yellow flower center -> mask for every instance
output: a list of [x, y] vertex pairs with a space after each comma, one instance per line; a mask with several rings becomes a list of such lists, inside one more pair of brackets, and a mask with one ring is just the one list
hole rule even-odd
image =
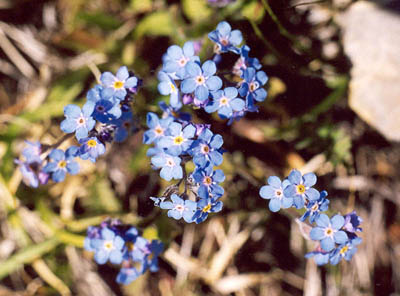
[[163, 133], [163, 129], [162, 128], [158, 126], [159, 127], [154, 128], [156, 129], [154, 130], [157, 135], [162, 135]]
[[220, 105], [227, 105], [228, 103], [228, 99], [226, 97], [222, 97], [220, 100]]
[[127, 242], [126, 245], [129, 251], [133, 251], [134, 249], [134, 243], [130, 242]]
[[279, 198], [282, 197], [282, 190], [279, 189], [275, 191], [275, 195]]
[[209, 204], [203, 208], [202, 211], [203, 212], [208, 212], [211, 208], [211, 204]]
[[175, 140], [173, 140], [175, 145], [181, 145], [183, 143], [184, 139], [182, 136], [178, 136], [173, 139]]
[[333, 234], [333, 229], [329, 227], [327, 229], [326, 227], [325, 234], [327, 236], [332, 236]]
[[196, 81], [198, 85], [201, 85], [205, 83], [205, 79], [204, 76], [200, 75], [196, 77]]
[[123, 87], [124, 85], [125, 84], [121, 81], [115, 81], [114, 83], [114, 87], [115, 89], [119, 89]]
[[211, 185], [212, 183], [212, 178], [208, 176], [207, 175], [204, 179], [204, 183], [207, 185]]
[[348, 246], [345, 246], [342, 248], [341, 249], [339, 253], [342, 255], [345, 254], [348, 250]]
[[313, 212], [318, 210], [319, 207], [317, 202], [316, 204], [312, 206], [311, 211], [313, 211]]
[[170, 83], [171, 92], [173, 93], [177, 93], [175, 92], [177, 91], [175, 85], [172, 83]]
[[207, 145], [203, 145], [205, 146], [202, 146], [202, 152], [205, 154], [209, 153], [210, 150], [208, 146]]
[[113, 247], [113, 242], [111, 241], [106, 241], [104, 244], [104, 248], [108, 250], [111, 250]]
[[65, 168], [67, 164], [65, 160], [62, 160], [58, 162], [58, 167], [61, 168]]
[[95, 147], [96, 147], [97, 143], [95, 140], [92, 139], [88, 141], [87, 144], [88, 146], [92, 148]]
[[304, 194], [306, 190], [305, 186], [302, 184], [300, 184], [296, 186], [296, 190], [298, 194]]
[[254, 82], [250, 83], [250, 90], [251, 92], [255, 91], [258, 87], [258, 83]]
[[220, 38], [220, 41], [223, 46], [227, 46], [229, 43], [229, 41], [225, 38]]

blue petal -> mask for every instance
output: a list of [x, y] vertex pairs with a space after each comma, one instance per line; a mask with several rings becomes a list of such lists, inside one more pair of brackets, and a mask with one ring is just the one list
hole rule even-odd
[[146, 118], [147, 122], [147, 126], [152, 129], [156, 127], [159, 123], [159, 120], [157, 115], [151, 112], [148, 112]]
[[107, 262], [109, 255], [109, 253], [104, 250], [100, 249], [99, 251], [98, 249], [94, 256], [94, 260], [99, 264], [105, 264]]
[[219, 77], [215, 76], [211, 76], [211, 77], [207, 79], [206, 84], [209, 89], [209, 90], [214, 91], [220, 89], [222, 86], [222, 81]]
[[181, 84], [181, 91], [184, 93], [192, 93], [196, 88], [196, 83], [194, 79], [190, 78], [183, 80]]
[[281, 181], [279, 177], [275, 176], [270, 176], [267, 181], [269, 185], [270, 185], [274, 188], [276, 189], [280, 189], [281, 187]]
[[61, 160], [64, 160], [65, 158], [65, 154], [63, 150], [59, 149], [53, 149], [49, 155], [50, 158], [57, 162]]
[[169, 47], [167, 51], [168, 57], [169, 55], [172, 59], [176, 60], [180, 59], [183, 55], [182, 47], [181, 49], [178, 45], [173, 45]]
[[184, 138], [188, 139], [193, 138], [196, 132], [196, 128], [191, 124], [187, 125], [183, 130], [183, 134]]
[[338, 231], [334, 233], [334, 239], [337, 244], [343, 244], [347, 242], [348, 241], [348, 237], [346, 233], [343, 231]]
[[109, 256], [109, 259], [111, 263], [115, 264], [119, 264], [121, 263], [123, 258], [122, 257], [122, 253], [118, 250], [112, 250]]
[[78, 173], [80, 168], [78, 163], [75, 161], [70, 161], [67, 165], [67, 169], [69, 174], [74, 175]]
[[230, 43], [236, 46], [237, 46], [241, 43], [243, 39], [241, 31], [237, 30], [233, 30], [230, 35], [229, 42], [230, 40]]
[[170, 181], [172, 178], [172, 168], [170, 167], [163, 167], [160, 172], [160, 177], [166, 180], [166, 181]]
[[331, 223], [333, 228], [338, 230], [339, 229], [344, 225], [345, 221], [344, 217], [338, 214], [334, 216], [331, 219]]
[[329, 226], [330, 225], [330, 221], [329, 217], [325, 214], [321, 214], [318, 218], [317, 220], [316, 218], [316, 224], [321, 227], [325, 228]]
[[217, 69], [216, 68], [216, 64], [212, 61], [209, 60], [205, 62], [204, 63], [202, 66], [203, 73], [205, 77], [209, 77], [215, 74]]
[[160, 208], [163, 209], [172, 209], [174, 207], [172, 202], [168, 201], [164, 201], [160, 203]]
[[293, 184], [297, 184], [295, 185], [301, 184], [302, 179], [302, 175], [301, 174], [298, 170], [295, 169], [291, 171], [288, 177], [289, 181]]
[[307, 187], [311, 187], [316, 184], [317, 178], [315, 174], [313, 173], [308, 173], [303, 176], [304, 181], [304, 185]]
[[321, 247], [324, 251], [329, 252], [335, 247], [335, 245], [333, 239], [329, 237], [322, 239], [321, 242]]
[[271, 199], [269, 203], [269, 209], [273, 212], [278, 212], [280, 210], [281, 206], [281, 202], [280, 200], [275, 198], [276, 199]]
[[316, 228], [312, 228], [310, 232], [310, 238], [313, 240], [317, 240], [317, 241], [321, 240], [325, 238], [325, 232], [323, 228], [319, 227], [314, 227]]
[[129, 73], [127, 67], [125, 66], [121, 66], [118, 70], [116, 74], [116, 76], [119, 80], [123, 81], [127, 79], [129, 77]]
[[113, 240], [115, 236], [115, 233], [111, 230], [107, 228], [103, 228], [101, 231], [101, 235], [104, 240]]
[[261, 86], [265, 84], [267, 82], [268, 78], [268, 77], [264, 71], [258, 71], [256, 74], [256, 78], [260, 83]]
[[265, 199], [271, 199], [275, 197], [275, 190], [272, 186], [266, 185], [265, 185], [261, 187], [259, 191], [260, 196]]
[[110, 72], [105, 72], [101, 74], [100, 79], [100, 80], [104, 86], [112, 86], [115, 81], [116, 80], [114, 75]]
[[61, 122], [60, 127], [61, 130], [66, 133], [71, 133], [75, 131], [77, 126], [77, 124], [76, 120], [72, 119], [66, 119]]
[[241, 99], [239, 98], [235, 98], [237, 99], [234, 99], [230, 101], [230, 105], [234, 111], [241, 111], [243, 110], [245, 106], [245, 102]]
[[62, 182], [64, 180], [66, 175], [66, 171], [64, 169], [60, 169], [53, 172], [52, 179], [56, 182]]
[[209, 155], [210, 159], [213, 164], [213, 165], [217, 166], [221, 165], [222, 161], [223, 163], [223, 158], [221, 154], [220, 153], [216, 151], [212, 151]]
[[200, 101], [204, 101], [208, 99], [209, 95], [209, 90], [203, 85], [198, 85], [195, 90], [195, 94], [196, 98]]
[[320, 194], [317, 190], [313, 188], [310, 188], [306, 190], [306, 195], [309, 200], [314, 201], [319, 199]]
[[81, 109], [77, 106], [73, 104], [70, 104], [64, 107], [64, 115], [70, 117], [74, 118], [78, 118], [79, 117], [81, 113]]
[[223, 22], [220, 22], [217, 26], [216, 30], [223, 36], [224, 36], [228, 35], [231, 31], [231, 26], [225, 21], [221, 21]]
[[215, 149], [219, 149], [222, 145], [223, 143], [223, 139], [221, 135], [217, 134], [218, 135], [214, 135], [210, 143], [210, 146]]
[[126, 88], [131, 88], [137, 86], [138, 80], [136, 77], [130, 77], [125, 81], [124, 86]]
[[186, 42], [183, 46], [183, 52], [186, 57], [192, 57], [194, 54], [194, 47], [193, 42], [190, 41]]
[[190, 77], [195, 77], [203, 73], [200, 67], [197, 63], [192, 62], [188, 62], [185, 66], [185, 68], [187, 72]]
[[176, 210], [172, 210], [174, 209], [168, 211], [168, 217], [172, 217], [173, 219], [178, 220], [182, 218], [182, 213]]

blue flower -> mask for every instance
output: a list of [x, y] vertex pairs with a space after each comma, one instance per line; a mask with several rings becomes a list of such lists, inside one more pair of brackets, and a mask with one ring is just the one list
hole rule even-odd
[[120, 67], [115, 76], [110, 72], [105, 72], [101, 74], [100, 80], [102, 84], [107, 90], [108, 94], [112, 93], [111, 94], [120, 100], [124, 99], [127, 93], [127, 89], [134, 88], [137, 84], [139, 80], [135, 77], [130, 77], [128, 70], [126, 66]]
[[134, 132], [136, 128], [133, 119], [133, 115], [131, 111], [127, 111], [129, 112], [123, 112], [121, 116], [121, 117], [112, 121], [111, 124], [115, 125], [114, 138], [115, 142], [122, 142], [126, 139], [130, 132]]
[[330, 252], [326, 252], [321, 249], [315, 251], [307, 253], [304, 257], [308, 259], [313, 257], [316, 264], [319, 265], [324, 265], [329, 263], [330, 255], [331, 254]]
[[362, 242], [361, 238], [356, 237], [340, 245], [334, 250], [331, 253], [330, 258], [330, 262], [333, 266], [334, 265], [338, 264], [343, 257], [346, 261], [352, 260], [350, 259], [353, 257], [357, 250], [356, 246]]
[[239, 49], [237, 47], [242, 41], [242, 34], [239, 30], [235, 30], [231, 31], [231, 27], [228, 22], [223, 21], [218, 24], [216, 30], [209, 33], [208, 36], [212, 41], [216, 43], [216, 53], [223, 53], [229, 51], [231, 51], [237, 54], [239, 53]]
[[158, 78], [160, 82], [158, 85], [158, 91], [163, 95], [170, 95], [170, 105], [174, 108], [178, 108], [182, 107], [182, 104], [179, 99], [179, 94], [178, 89], [174, 81], [169, 75], [164, 72], [160, 71], [158, 74]]
[[287, 180], [282, 181], [278, 177], [274, 176], [270, 176], [267, 181], [269, 185], [265, 185], [261, 187], [259, 193], [262, 198], [266, 199], [270, 199], [269, 205], [269, 209], [273, 212], [277, 212], [282, 208], [288, 208], [292, 206], [293, 202], [293, 198], [285, 196], [284, 191], [285, 187], [291, 183]]
[[171, 198], [172, 202], [168, 201], [164, 201], [160, 203], [160, 208], [164, 209], [168, 209], [168, 217], [171, 217], [176, 220], [180, 220], [183, 216], [184, 221], [188, 223], [189, 223], [193, 222], [192, 218], [197, 208], [197, 206], [196, 202], [189, 200], [185, 200], [181, 199], [178, 195], [172, 193]]
[[161, 148], [166, 148], [168, 153], [172, 155], [177, 156], [181, 154], [182, 152], [186, 152], [191, 145], [193, 141], [191, 140], [194, 136], [196, 131], [195, 127], [191, 124], [187, 125], [186, 127], [182, 129], [182, 124], [174, 122], [169, 125], [168, 132], [168, 136], [163, 137], [158, 141], [157, 145]]
[[161, 168], [160, 175], [160, 177], [166, 180], [166, 181], [170, 181], [172, 179], [182, 179], [183, 175], [182, 166], [181, 168], [180, 162], [181, 164], [181, 160], [180, 158], [176, 156], [170, 155], [162, 151], [160, 151], [160, 152], [154, 155], [151, 159], [151, 163], [157, 168]]
[[232, 72], [236, 75], [242, 77], [243, 73], [243, 71], [249, 67], [255, 68], [257, 70], [261, 69], [261, 65], [258, 59], [256, 58], [250, 58], [249, 55], [250, 47], [246, 45], [243, 45], [240, 50], [240, 57], [235, 64]]
[[195, 56], [195, 54], [193, 42], [189, 42], [184, 43], [183, 49], [177, 45], [173, 45], [168, 48], [167, 53], [164, 58], [164, 61], [162, 70], [167, 73], [170, 73], [174, 79], [184, 79], [186, 75], [185, 67], [188, 62], [200, 62], [199, 56]]
[[190, 153], [193, 157], [193, 162], [199, 167], [205, 167], [209, 161], [215, 166], [219, 166], [223, 160], [222, 154], [219, 149], [220, 149], [223, 143], [222, 135], [215, 135], [206, 127], [201, 133], [198, 138], [198, 139], [194, 141], [191, 147]]
[[343, 226], [345, 221], [342, 215], [336, 215], [331, 218], [324, 214], [320, 214], [316, 221], [318, 226], [313, 228], [310, 232], [310, 236], [312, 240], [321, 241], [321, 248], [327, 252], [331, 251], [335, 247], [335, 243], [339, 244], [343, 244], [348, 241], [348, 237], [345, 231], [340, 230]]
[[152, 272], [157, 272], [158, 270], [158, 260], [159, 254], [163, 251], [164, 247], [162, 242], [158, 240], [152, 240], [150, 244], [148, 244], [146, 250], [145, 248], [145, 253], [146, 255], [144, 259], [145, 264], [145, 268], [150, 270]]
[[236, 88], [232, 87], [229, 87], [222, 90], [217, 91], [212, 94], [214, 100], [204, 108], [206, 112], [210, 113], [214, 112], [218, 110], [218, 115], [222, 118], [229, 118], [233, 115], [233, 111], [241, 111], [245, 108], [245, 103], [241, 98], [237, 98], [238, 92]]
[[53, 181], [58, 182], [62, 182], [65, 178], [67, 172], [72, 175], [76, 175], [79, 171], [79, 167], [78, 162], [74, 161], [75, 155], [78, 149], [76, 146], [69, 147], [64, 154], [64, 151], [59, 149], [55, 149], [50, 152], [49, 157], [52, 161], [48, 162], [42, 170], [47, 173], [51, 173]]
[[194, 171], [192, 175], [194, 179], [199, 185], [198, 196], [204, 199], [208, 199], [210, 192], [215, 192], [215, 194], [222, 195], [224, 190], [221, 186], [217, 185], [225, 180], [225, 176], [222, 170], [217, 170], [213, 171], [213, 166], [210, 164], [203, 168], [198, 168]]
[[64, 109], [64, 114], [66, 118], [61, 122], [60, 127], [62, 131], [66, 133], [70, 133], [75, 132], [75, 135], [78, 141], [83, 138], [87, 137], [89, 132], [94, 128], [96, 122], [91, 116], [94, 110], [94, 103], [89, 101], [81, 108], [75, 105], [71, 104], [67, 105]]
[[214, 213], [218, 212], [222, 210], [223, 204], [222, 202], [217, 200], [218, 199], [210, 198], [203, 198], [205, 199], [200, 199], [197, 203], [197, 210], [193, 216], [193, 219], [196, 223], [197, 224], [201, 223], [206, 220], [209, 214], [210, 213]]
[[79, 149], [79, 157], [84, 160], [89, 159], [93, 162], [96, 162], [96, 158], [100, 155], [104, 154], [105, 152], [105, 148], [104, 144], [99, 141], [96, 137], [92, 137], [88, 138], [85, 138], [78, 141], [82, 145]]
[[323, 190], [325, 191], [320, 192], [320, 196], [318, 200], [310, 201], [309, 200], [306, 206], [307, 211], [304, 213], [300, 219], [300, 221], [305, 221], [309, 216], [309, 219], [310, 223], [314, 223], [315, 220], [319, 217], [320, 213], [327, 210], [329, 205], [329, 200], [325, 198], [328, 194], [327, 191]]
[[255, 108], [254, 104], [254, 100], [259, 102], [264, 101], [267, 96], [267, 91], [261, 87], [267, 83], [268, 77], [264, 71], [257, 71], [251, 67], [247, 67], [243, 72], [243, 81], [240, 86], [239, 91], [240, 95], [244, 98], [246, 98], [246, 105], [249, 110], [253, 110]]
[[357, 216], [356, 212], [354, 211], [350, 212], [352, 213], [347, 214], [344, 216], [345, 222], [343, 228], [345, 231], [349, 233], [354, 235], [355, 232], [359, 232], [362, 231], [362, 227], [361, 229], [359, 226], [363, 221], [361, 217]]
[[167, 104], [163, 101], [159, 102], [159, 104], [160, 109], [163, 111], [162, 118], [170, 117], [177, 121], [181, 123], [187, 123], [191, 120], [191, 116], [189, 113], [181, 112], [179, 109], [181, 108], [175, 108], [170, 105]]
[[35, 142], [25, 141], [29, 146], [23, 149], [22, 155], [24, 156], [25, 160], [23, 161], [16, 159], [14, 161], [19, 167], [20, 171], [22, 175], [22, 180], [26, 185], [31, 187], [36, 188], [41, 184], [46, 184], [50, 175], [42, 171], [43, 161], [40, 156], [42, 150], [40, 142]]
[[122, 112], [118, 102], [113, 102], [109, 100], [101, 99], [95, 103], [95, 106], [94, 111], [92, 115], [95, 119], [103, 123], [108, 123], [113, 120], [117, 119], [121, 116]]
[[125, 242], [123, 238], [115, 233], [115, 232], [106, 227], [101, 230], [101, 238], [95, 238], [91, 240], [91, 246], [94, 250], [95, 254], [94, 257], [95, 261], [99, 264], [105, 264], [108, 260], [114, 264], [119, 264], [122, 262], [123, 256], [122, 250], [124, 246]]
[[159, 119], [157, 115], [155, 113], [149, 112], [146, 117], [147, 123], [147, 125], [150, 129], [146, 131], [143, 135], [143, 143], [148, 144], [150, 144], [154, 142], [157, 143], [159, 139], [166, 135], [166, 132], [169, 126], [173, 121], [173, 117], [168, 117], [163, 119]]
[[201, 101], [204, 101], [208, 99], [210, 91], [214, 91], [220, 89], [222, 86], [222, 80], [217, 76], [213, 76], [216, 72], [216, 66], [214, 62], [210, 61], [205, 61], [201, 68], [197, 63], [191, 62], [187, 63], [186, 68], [187, 74], [187, 78], [181, 82], [181, 91], [184, 93], [190, 93], [194, 92], [196, 98]]
[[311, 187], [316, 184], [317, 176], [313, 173], [308, 173], [303, 176], [301, 174], [298, 170], [292, 170], [288, 177], [291, 184], [284, 189], [285, 196], [294, 198], [294, 203], [297, 209], [304, 207], [305, 199], [310, 200], [308, 201], [318, 200], [320, 196], [319, 192], [315, 189]]
[[127, 285], [134, 281], [135, 280], [146, 271], [144, 269], [144, 264], [139, 262], [139, 264], [135, 264], [135, 266], [131, 267], [125, 267], [121, 268], [116, 278], [116, 282], [122, 284]]

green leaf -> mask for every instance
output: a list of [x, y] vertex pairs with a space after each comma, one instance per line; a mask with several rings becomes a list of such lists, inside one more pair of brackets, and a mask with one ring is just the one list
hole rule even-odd
[[263, 16], [264, 18], [265, 11], [263, 8], [261, 3], [260, 3], [256, 0], [252, 1], [251, 1], [243, 7], [242, 14], [243, 16], [256, 22], [257, 23], [262, 20]]
[[77, 19], [85, 22], [90, 25], [95, 25], [95, 26], [105, 30], [114, 30], [121, 26], [122, 22], [116, 18], [110, 15], [104, 13], [100, 11], [98, 12], [93, 13], [89, 13], [84, 11], [80, 11], [77, 15]]
[[212, 12], [211, 8], [209, 8], [204, 0], [182, 0], [183, 11], [188, 18], [194, 22], [198, 22], [206, 19], [209, 18]]
[[134, 34], [135, 39], [139, 38], [144, 35], [161, 36], [168, 36], [172, 35], [175, 31], [173, 27], [173, 21], [170, 12], [165, 10], [161, 11], [157, 11], [143, 18], [136, 27]]
[[36, 245], [30, 245], [21, 250], [12, 256], [8, 259], [0, 263], [0, 279], [2, 279], [19, 268], [20, 268], [25, 264], [33, 262], [35, 259], [39, 258], [52, 250], [61, 242], [56, 238], [52, 238]]
[[130, 7], [133, 11], [135, 13], [141, 13], [150, 11], [152, 8], [152, 1], [150, 0], [131, 0], [130, 3]]

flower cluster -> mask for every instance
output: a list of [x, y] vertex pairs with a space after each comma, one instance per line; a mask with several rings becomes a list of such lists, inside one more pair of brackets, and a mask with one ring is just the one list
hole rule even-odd
[[[96, 85], [88, 91], [86, 103], [81, 107], [73, 104], [65, 105], [64, 112], [65, 119], [59, 124], [62, 131], [75, 137], [80, 146], [71, 146], [65, 151], [56, 148], [60, 143], [50, 146], [44, 146], [37, 142], [27, 142], [28, 147], [24, 149], [22, 154], [26, 160], [16, 160], [22, 173], [24, 182], [29, 186], [36, 187], [40, 184], [46, 184], [50, 177], [56, 183], [64, 180], [67, 173], [73, 175], [79, 173], [79, 166], [75, 159], [77, 157], [95, 162], [97, 157], [105, 153], [105, 143], [114, 141], [121, 142], [125, 140], [129, 133], [135, 130], [135, 126], [131, 106], [133, 96], [137, 91], [140, 82], [134, 74], [129, 72], [127, 67], [123, 66], [117, 72], [115, 76], [109, 72], [104, 72], [100, 78], [101, 84]], [[46, 156], [46, 151], [52, 149]]]
[[119, 220], [113, 219], [104, 221], [99, 227], [92, 226], [88, 228], [86, 237], [84, 243], [84, 247], [86, 251], [94, 252], [94, 260], [99, 264], [104, 264], [108, 262], [122, 266], [117, 276], [116, 281], [122, 284], [129, 284], [143, 274], [148, 270], [154, 272], [158, 271], [158, 255], [163, 251], [163, 245], [161, 241], [157, 240], [150, 241], [139, 235], [139, 231], [134, 227], [127, 225], [123, 225]]
[[[218, 184], [224, 181], [225, 177], [221, 169], [214, 170], [214, 166], [220, 166], [223, 160], [223, 151], [222, 147], [223, 141], [221, 135], [215, 134], [209, 129], [209, 125], [196, 124], [184, 119], [181, 113], [164, 112], [164, 118], [159, 118], [156, 114], [149, 112], [147, 116], [147, 124], [149, 128], [143, 135], [143, 143], [148, 144], [154, 144], [155, 147], [148, 150], [147, 155], [151, 157], [151, 163], [155, 169], [160, 169], [160, 177], [168, 181], [173, 179], [180, 180], [178, 184], [174, 185], [162, 198], [152, 198], [157, 206], [163, 209], [168, 209], [168, 216], [178, 220], [182, 218], [188, 223], [194, 222], [199, 223], [203, 222], [210, 212], [219, 212], [222, 208], [222, 204], [219, 200], [225, 190]], [[190, 174], [186, 173], [185, 164], [192, 160], [196, 169]], [[180, 197], [176, 194], [179, 190], [179, 185], [183, 180], [185, 185], [185, 191]], [[187, 194], [187, 189], [194, 200], [190, 200]], [[165, 201], [168, 197], [172, 201]]]
[[317, 226], [310, 231], [310, 238], [318, 242], [318, 246], [316, 250], [305, 255], [306, 258], [314, 257], [315, 262], [319, 265], [330, 263], [334, 265], [338, 264], [341, 259], [350, 260], [357, 250], [356, 246], [361, 243], [361, 238], [357, 237], [356, 232], [363, 230], [358, 226], [362, 223], [361, 217], [357, 216], [354, 211], [344, 216], [337, 214], [330, 219], [326, 214], [322, 213], [328, 210], [329, 202], [327, 198], [328, 193], [324, 191], [319, 192], [312, 187], [316, 184], [317, 178], [314, 173], [308, 173], [303, 175], [297, 170], [292, 170], [288, 177], [282, 181], [277, 176], [272, 176], [267, 179], [268, 185], [260, 187], [260, 196], [265, 199], [270, 199], [269, 206], [271, 211], [276, 212], [283, 208], [295, 207], [297, 209], [305, 209], [305, 213], [300, 217], [300, 221], [304, 221], [308, 218], [310, 223], [316, 223]]
[[[171, 108], [179, 109], [184, 104], [202, 108], [208, 113], [217, 112], [222, 119], [229, 119], [228, 124], [243, 117], [248, 112], [258, 111], [254, 103], [264, 101], [267, 96], [267, 92], [263, 87], [266, 83], [268, 78], [264, 71], [260, 71], [261, 65], [257, 58], [249, 58], [250, 48], [246, 45], [238, 46], [243, 43], [242, 33], [238, 30], [231, 30], [231, 26], [225, 21], [219, 23], [216, 29], [208, 34], [209, 39], [215, 44], [214, 50], [215, 54], [213, 58], [202, 63], [197, 55], [195, 55], [195, 42], [186, 42], [182, 48], [177, 45], [170, 46], [163, 58], [163, 66], [158, 75], [159, 81], [158, 90], [163, 95], [169, 95]], [[230, 52], [240, 56], [233, 68], [226, 71], [218, 70], [217, 65], [222, 61], [222, 54]]]

